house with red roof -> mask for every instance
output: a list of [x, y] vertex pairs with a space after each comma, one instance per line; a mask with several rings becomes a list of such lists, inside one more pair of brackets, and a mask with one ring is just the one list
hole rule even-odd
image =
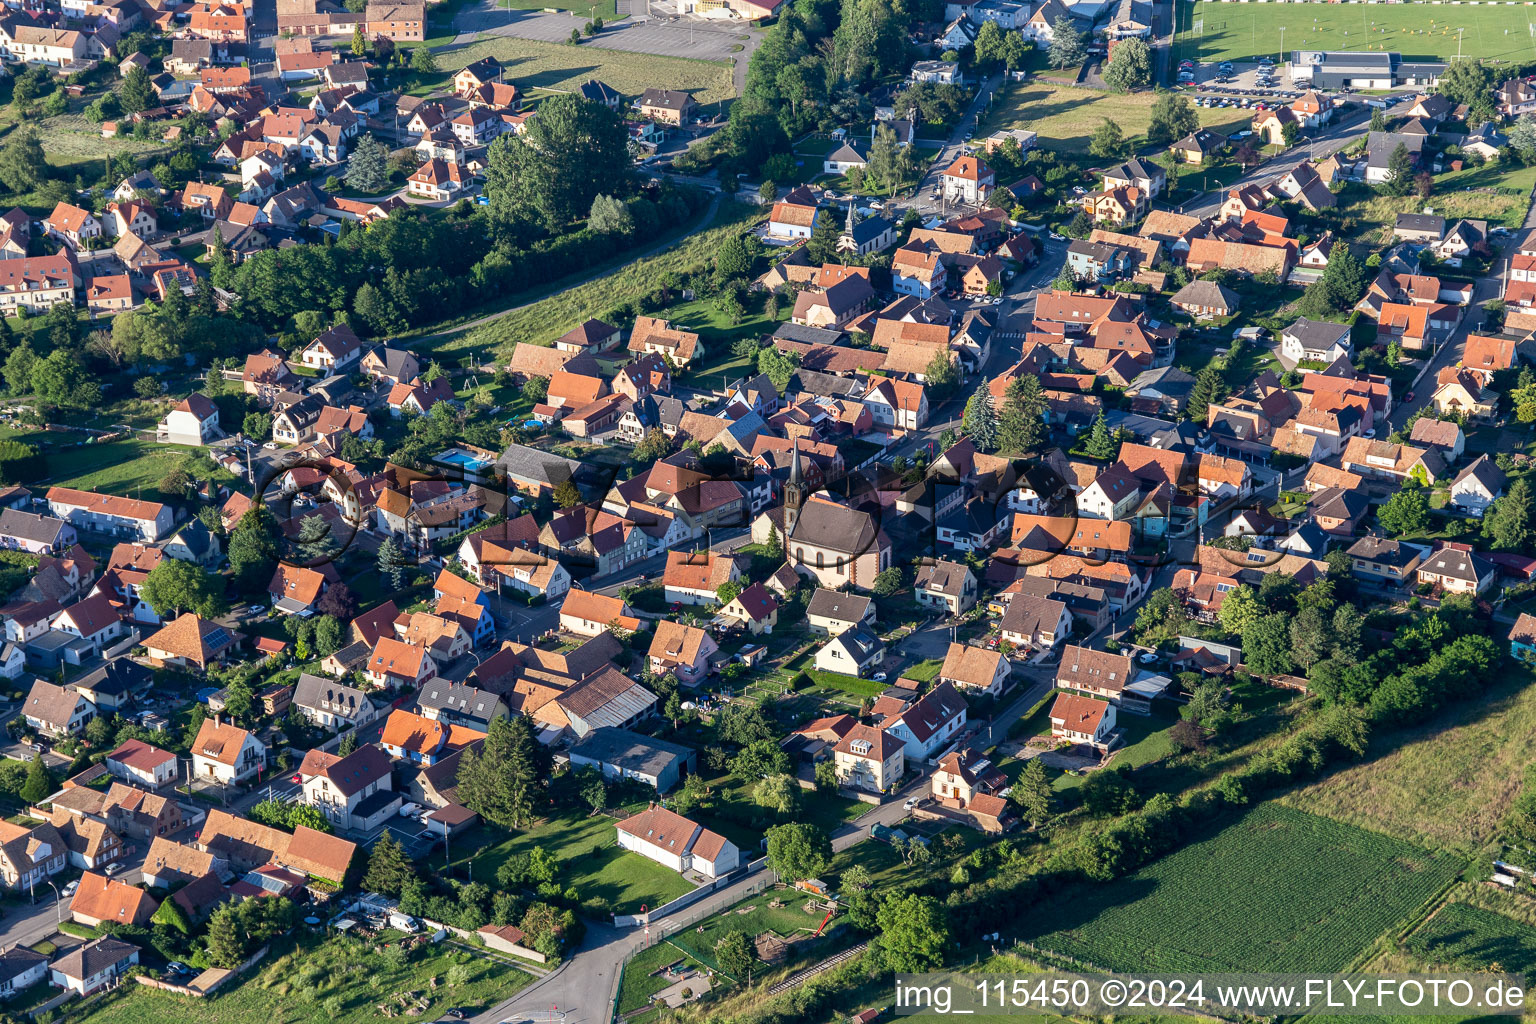
[[618, 845], [681, 873], [694, 872], [707, 878], [717, 878], [736, 869], [740, 863], [740, 851], [725, 838], [668, 809], [654, 805], [616, 825]]

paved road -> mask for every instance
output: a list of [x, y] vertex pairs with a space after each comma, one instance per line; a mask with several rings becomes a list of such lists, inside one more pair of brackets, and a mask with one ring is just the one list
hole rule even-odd
[[[608, 1021], [622, 965], [628, 956], [648, 943], [645, 928], [619, 930], [605, 924], [589, 923], [587, 935], [579, 952], [557, 970], [535, 982], [510, 999], [475, 1018], [473, 1024], [499, 1024], [503, 1021], [541, 1021], [553, 1018], [566, 1024], [594, 1024]], [[894, 825], [906, 817], [905, 801], [929, 790], [931, 769], [925, 768], [891, 798], [832, 835], [833, 852], [841, 852], [869, 838], [871, 825]], [[993, 736], [998, 738], [1048, 691], [1050, 671], [1034, 665], [1027, 670], [1032, 680], [1017, 699], [995, 718]], [[750, 894], [761, 878], [753, 874], [683, 910], [695, 920], [734, 905]]]
[[[1306, 145], [1300, 145], [1265, 162], [1240, 178], [1231, 186], [1214, 189], [1181, 205], [1177, 211], [1192, 216], [1206, 217], [1214, 215], [1226, 196], [1228, 188], [1249, 184], [1270, 181], [1283, 175], [1301, 163], [1310, 159], [1323, 159], [1347, 147], [1365, 136], [1369, 129], [1369, 111], [1362, 111], [1338, 122], [1310, 138]], [[1188, 171], [1190, 177], [1198, 172]]]

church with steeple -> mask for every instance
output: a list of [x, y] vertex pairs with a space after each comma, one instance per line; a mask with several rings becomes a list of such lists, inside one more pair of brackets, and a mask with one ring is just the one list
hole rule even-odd
[[797, 442], [792, 451], [789, 477], [783, 488], [783, 503], [760, 514], [752, 525], [752, 541], [757, 544], [777, 544], [783, 548], [787, 563], [802, 576], [815, 581], [820, 586], [836, 589], [848, 586], [866, 591], [874, 586], [874, 576], [891, 565], [891, 543], [877, 520], [868, 512], [843, 506], [824, 491], [807, 495]]

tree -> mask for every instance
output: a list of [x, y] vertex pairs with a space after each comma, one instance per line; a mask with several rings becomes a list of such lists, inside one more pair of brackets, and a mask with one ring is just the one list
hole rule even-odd
[[563, 509], [570, 509], [581, 502], [581, 494], [572, 480], [566, 479], [556, 486], [552, 494], [553, 500]]
[[1245, 662], [1250, 670], [1259, 675], [1267, 676], [1289, 673], [1294, 666], [1291, 651], [1288, 616], [1281, 613], [1270, 613], [1256, 618], [1249, 622], [1241, 635]]
[[28, 804], [37, 804], [47, 799], [56, 789], [56, 782], [51, 772], [42, 760], [42, 755], [39, 750], [34, 756], [28, 767], [26, 778], [19, 795]]
[[[715, 253], [715, 265], [717, 277], [722, 281], [745, 277], [750, 274], [757, 256], [756, 240], [748, 236], [733, 235], [726, 238]], [[753, 341], [755, 354], [755, 339], [747, 339]]]
[[841, 224], [833, 217], [822, 211], [815, 216], [811, 235], [806, 244], [806, 256], [814, 264], [834, 263], [838, 260], [838, 245], [841, 235]]
[[604, 235], [627, 235], [633, 232], [635, 226], [633, 216], [622, 201], [612, 196], [599, 194], [592, 201], [588, 216], [588, 227], [594, 232]]
[[1475, 116], [1477, 109], [1491, 107], [1491, 96], [1495, 81], [1493, 70], [1479, 61], [1459, 60], [1449, 66], [1439, 80], [1436, 91], [1450, 100], [1453, 105], [1465, 104], [1469, 107], [1468, 126], [1479, 124], [1491, 118]]
[[1082, 64], [1085, 57], [1085, 52], [1081, 34], [1069, 17], [1063, 15], [1057, 17], [1052, 26], [1052, 38], [1049, 51], [1049, 62], [1052, 68], [1062, 69]]
[[815, 763], [814, 774], [816, 788], [820, 791], [829, 793], [836, 792], [840, 785], [834, 762], [830, 760], [825, 759]]
[[365, 56], [367, 52], [367, 43], [362, 23], [355, 24], [351, 42], [351, 51], [354, 56], [361, 57]]
[[397, 543], [390, 537], [386, 537], [378, 549], [376, 563], [380, 573], [390, 581], [391, 588], [397, 591], [403, 589], [406, 560]]
[[728, 580], [716, 589], [715, 596], [718, 603], [723, 606], [728, 604], [732, 601], [745, 589], [745, 585], [739, 580]]
[[1105, 414], [1101, 408], [1094, 422], [1085, 447], [1089, 457], [1104, 460], [1113, 460], [1118, 454], [1119, 446], [1109, 430]]
[[1018, 805], [1023, 816], [1033, 827], [1037, 827], [1049, 817], [1053, 799], [1053, 790], [1044, 765], [1036, 756], [1026, 761], [1018, 780], [1010, 790], [1010, 798]]
[[1522, 158], [1529, 160], [1536, 156], [1536, 115], [1527, 113], [1521, 115], [1507, 133], [1509, 144]]
[[1089, 151], [1091, 155], [1102, 159], [1117, 160], [1123, 157], [1128, 148], [1123, 132], [1117, 123], [1107, 118], [1103, 118], [1100, 125], [1094, 132], [1090, 140]]
[[1225, 382], [1219, 370], [1213, 366], [1207, 365], [1198, 372], [1186, 408], [1186, 412], [1190, 421], [1203, 426], [1207, 422], [1210, 405], [1221, 401], [1226, 397], [1226, 387]]
[[1043, 440], [1045, 433], [1043, 418], [1045, 403], [1042, 386], [1037, 376], [1022, 374], [1013, 378], [1007, 386], [1002, 410], [998, 418], [998, 449], [1006, 453], [1019, 454], [1032, 450]]
[[1307, 607], [1300, 610], [1290, 623], [1291, 657], [1305, 672], [1327, 655], [1330, 644], [1329, 624], [1324, 618], [1322, 611], [1316, 607]]
[[255, 504], [245, 512], [231, 534], [226, 552], [235, 581], [242, 590], [250, 591], [268, 584], [278, 560], [277, 525], [271, 512], [263, 504]]
[[809, 823], [787, 823], [766, 830], [768, 864], [783, 880], [796, 881], [821, 876], [830, 867], [832, 852], [830, 841], [822, 830]]
[[1218, 613], [1219, 620], [1222, 626], [1228, 633], [1240, 636], [1249, 625], [1263, 614], [1264, 609], [1252, 587], [1246, 584], [1240, 584], [1227, 593]]
[[974, 444], [979, 451], [990, 452], [997, 448], [998, 422], [993, 410], [989, 391], [985, 387], [976, 389], [967, 401], [961, 424], [962, 431]]
[[765, 204], [770, 204], [776, 201], [778, 193], [778, 184], [771, 179], [765, 179], [759, 187], [758, 194], [761, 201]]
[[1378, 513], [1378, 519], [1383, 529], [1397, 536], [1422, 533], [1428, 528], [1431, 520], [1429, 506], [1421, 487], [1405, 485], [1382, 506]]
[[732, 930], [727, 932], [718, 940], [713, 948], [716, 961], [721, 971], [734, 978], [750, 983], [750, 972], [755, 961], [752, 945], [746, 933], [738, 930]]
[[1391, 196], [1403, 196], [1408, 194], [1412, 187], [1412, 178], [1414, 167], [1414, 158], [1403, 143], [1399, 143], [1389, 157], [1387, 167], [1387, 177], [1378, 187], [1383, 194]]
[[1385, 132], [1387, 129], [1387, 122], [1383, 108], [1378, 107], [1373, 109], [1370, 120], [1369, 129], [1372, 132]]
[[758, 371], [766, 375], [777, 390], [782, 394], [800, 365], [801, 357], [797, 352], [781, 352], [771, 347], [760, 349], [757, 355], [756, 364]]
[[616, 113], [573, 92], [553, 96], [540, 103], [539, 116], [530, 120], [523, 134], [502, 135], [489, 146], [485, 190], [494, 222], [507, 226], [530, 222], [551, 233], [588, 213], [597, 195], [624, 196], [631, 188], [632, 168], [627, 131]]
[[1300, 125], [1294, 121], [1288, 121], [1282, 125], [1282, 141], [1285, 147], [1290, 148], [1298, 144], [1302, 137]]
[[606, 807], [608, 795], [606, 782], [601, 771], [590, 767], [582, 771], [580, 778], [580, 798], [591, 808], [591, 813], [595, 815], [600, 812]]
[[674, 444], [673, 440], [660, 427], [651, 427], [631, 452], [635, 463], [646, 464], [671, 454]]
[[1145, 41], [1132, 37], [1115, 42], [1108, 62], [1103, 67], [1102, 80], [1113, 91], [1123, 93], [1149, 85], [1152, 77], [1151, 50]]
[[171, 558], [163, 558], [146, 576], [140, 586], [139, 596], [149, 604], [162, 619], [188, 611], [207, 619], [218, 618], [227, 612], [228, 606], [224, 598], [224, 581], [222, 577], [209, 572], [199, 565]]
[[420, 76], [437, 72], [437, 63], [431, 49], [425, 45], [420, 45], [413, 49], [410, 62], [411, 70]]
[[1308, 312], [1315, 317], [1325, 317], [1333, 313], [1351, 311], [1360, 298], [1370, 280], [1369, 271], [1353, 254], [1345, 242], [1335, 242], [1329, 251], [1329, 261], [1318, 283], [1306, 291], [1303, 300]]
[[771, 775], [788, 773], [793, 767], [787, 755], [773, 739], [762, 739], [751, 742], [730, 761], [730, 772], [745, 782], [755, 782]]
[[900, 592], [903, 588], [904, 582], [902, 567], [893, 565], [877, 573], [873, 582], [873, 592], [878, 596], [891, 596]]
[[772, 811], [781, 817], [791, 815], [798, 805], [799, 785], [791, 775], [780, 773], [769, 775], [757, 782], [752, 791], [752, 799], [755, 804]]
[[45, 358], [36, 362], [32, 367], [31, 382], [33, 392], [45, 400], [61, 406], [86, 409], [98, 405], [101, 395], [101, 387], [75, 354], [63, 348], [57, 348]]
[[914, 174], [916, 167], [913, 151], [900, 143], [893, 129], [883, 124], [876, 128], [865, 168], [866, 182], [877, 183], [885, 188], [892, 195], [900, 185]]
[[1153, 146], [1166, 146], [1197, 130], [1199, 126], [1198, 116], [1187, 98], [1178, 93], [1159, 89], [1150, 111], [1150, 122], [1147, 131], [1147, 142]]
[[157, 100], [148, 72], [145, 68], [134, 67], [123, 79], [117, 90], [118, 101], [124, 112], [131, 114], [145, 110], [154, 105]]
[[525, 828], [532, 819], [536, 798], [548, 775], [547, 752], [537, 741], [529, 717], [520, 714], [493, 718], [479, 752], [467, 751], [460, 754], [459, 793], [464, 805], [488, 820], [505, 828]]
[[916, 973], [934, 969], [942, 965], [945, 952], [951, 942], [948, 922], [937, 899], [931, 896], [897, 892], [886, 897], [877, 913], [878, 941], [886, 969], [898, 973]]
[[950, 396], [959, 384], [959, 372], [955, 356], [947, 349], [938, 349], [934, 354], [924, 372], [926, 386], [935, 401], [942, 401]]
[[1526, 477], [1520, 477], [1515, 480], [1504, 495], [1498, 498], [1486, 512], [1483, 519], [1483, 532], [1495, 549], [1506, 551], [1524, 551], [1528, 549], [1536, 532], [1533, 528], [1533, 501], [1530, 485]]
[[358, 192], [372, 193], [384, 190], [389, 185], [388, 150], [372, 133], [363, 133], [355, 142], [348, 160], [347, 185]]
[[980, 26], [973, 47], [974, 60], [978, 65], [991, 66], [1001, 63], [1004, 58], [1005, 36], [1000, 26], [995, 21], [987, 20]]

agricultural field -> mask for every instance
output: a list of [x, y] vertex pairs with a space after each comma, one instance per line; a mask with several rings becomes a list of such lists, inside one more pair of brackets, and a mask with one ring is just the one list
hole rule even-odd
[[1349, 50], [1369, 49], [1401, 52], [1406, 59], [1450, 60], [1458, 56], [1458, 28], [1466, 29], [1459, 39], [1463, 57], [1514, 62], [1536, 60], [1536, 9], [1514, 4], [1456, 5], [1419, 2], [1388, 5], [1374, 4], [1309, 4], [1301, 8], [1279, 4], [1240, 4], [1202, 0], [1176, 6], [1177, 29], [1173, 58], [1208, 61], [1253, 59], [1263, 55], [1279, 56], [1282, 26], [1286, 49]]
[[495, 56], [506, 69], [506, 79], [536, 97], [542, 91], [569, 91], [590, 78], [599, 78], [627, 97], [636, 96], [660, 82], [676, 90], [689, 92], [702, 106], [729, 100], [735, 95], [732, 64], [587, 47], [579, 47], [501, 36], [482, 35], [473, 43], [436, 54], [441, 75], [431, 80], [439, 87], [446, 86], [453, 73], [486, 56]]
[[1029, 919], [1055, 929], [1022, 936], [1034, 944], [1114, 971], [1338, 971], [1347, 966], [1382, 933], [1437, 894], [1460, 871], [1462, 863], [1393, 838], [1267, 803], [1225, 828], [1111, 884], [1070, 889]]
[[1460, 970], [1483, 971], [1498, 965], [1496, 969], [1512, 973], [1529, 973], [1536, 969], [1536, 929], [1496, 912], [1460, 902], [1454, 902], [1445, 906], [1421, 926], [1406, 942], [1407, 948], [1431, 965], [1442, 965]]
[[1285, 805], [1431, 847], [1471, 855], [1496, 837], [1498, 827], [1518, 791], [1532, 745], [1536, 740], [1536, 690], [1529, 670], [1520, 670], [1513, 678], [1491, 688], [1485, 699], [1466, 704], [1439, 721], [1419, 727], [1394, 740], [1394, 748], [1343, 769], [1280, 798]]
[[364, 941], [341, 937], [287, 947], [261, 963], [226, 992], [204, 1000], [182, 997], [134, 985], [123, 986], [124, 996], [107, 999], [98, 1009], [83, 1018], [72, 1018], [72, 1024], [360, 1024], [370, 1024], [382, 1018], [377, 1006], [394, 1000], [396, 993], [415, 992], [430, 998], [428, 1020], [453, 1005], [481, 1011], [506, 998], [534, 979], [528, 974], [465, 952], [447, 952], [442, 946], [416, 953], [399, 965]]
[[[1054, 84], [1037, 80], [1010, 88], [983, 117], [977, 131], [978, 138], [1006, 128], [1022, 127], [1038, 132], [1040, 146], [1086, 155], [1092, 134], [1104, 118], [1116, 122], [1133, 145], [1139, 145], [1148, 127], [1154, 94], [1150, 92], [1118, 95], [1103, 91]], [[1242, 111], [1196, 108], [1201, 124], [1226, 134], [1241, 130], [1251, 119], [1251, 113]]]

